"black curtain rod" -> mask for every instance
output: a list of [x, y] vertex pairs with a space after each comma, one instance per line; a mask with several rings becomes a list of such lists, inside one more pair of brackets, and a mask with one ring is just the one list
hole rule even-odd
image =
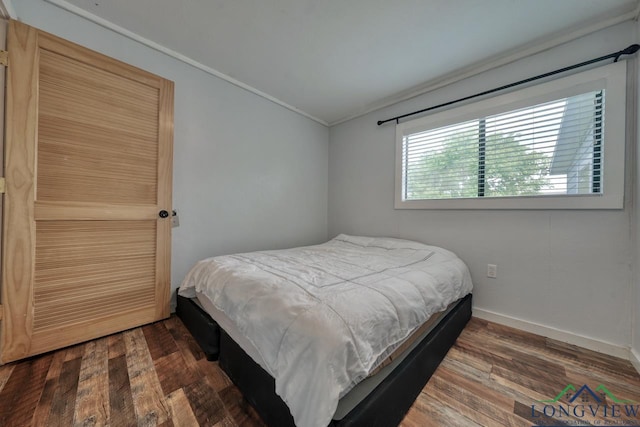
[[399, 124], [399, 120], [404, 118], [422, 113], [478, 97], [527, 83], [571, 70], [588, 65], [613, 58], [616, 63], [622, 55], [634, 55], [640, 48], [640, 44], [633, 44], [623, 50], [573, 65], [542, 74], [522, 80], [496, 88], [482, 92], [430, 107], [377, 122], [378, 126], [394, 120]]

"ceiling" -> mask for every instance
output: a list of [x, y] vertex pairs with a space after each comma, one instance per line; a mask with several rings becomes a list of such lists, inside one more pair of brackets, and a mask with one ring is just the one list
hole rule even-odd
[[[67, 0], [71, 4], [226, 75], [311, 116], [321, 122], [332, 124], [383, 105], [396, 97], [449, 74], [524, 46], [529, 46], [560, 34], [635, 11], [638, 0], [321, 0]], [[60, 5], [66, 0], [49, 0]]]

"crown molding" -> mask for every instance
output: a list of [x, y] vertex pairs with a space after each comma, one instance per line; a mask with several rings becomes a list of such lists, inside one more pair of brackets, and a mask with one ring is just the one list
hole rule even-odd
[[2, 18], [9, 19], [18, 19], [18, 17], [12, 2], [12, 0], [0, 0], [0, 15]]
[[[83, 9], [72, 4], [64, 0], [44, 0], [47, 2], [90, 21], [123, 36], [169, 56], [196, 68], [204, 72], [226, 81], [231, 84], [254, 94], [323, 125], [328, 126], [327, 122], [303, 111], [251, 86], [229, 76], [215, 69], [186, 56], [126, 29]], [[6, 2], [9, 0], [0, 0], [0, 2]]]

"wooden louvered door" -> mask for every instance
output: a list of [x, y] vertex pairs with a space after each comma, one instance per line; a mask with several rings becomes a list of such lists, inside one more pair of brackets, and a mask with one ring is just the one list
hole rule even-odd
[[160, 217], [160, 211], [171, 212], [173, 113], [173, 83], [164, 79], [12, 20], [8, 33], [9, 64], [7, 78], [5, 165], [6, 188], [3, 224], [2, 325], [0, 341], [0, 362], [4, 363], [169, 317], [171, 217]]

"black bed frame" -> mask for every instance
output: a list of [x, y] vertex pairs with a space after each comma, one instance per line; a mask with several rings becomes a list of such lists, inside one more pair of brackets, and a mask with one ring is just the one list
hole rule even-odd
[[[396, 426], [400, 423], [419, 394], [471, 317], [472, 294], [463, 298], [385, 379], [363, 400], [341, 420], [332, 420], [330, 427], [364, 426], [386, 427]], [[287, 406], [275, 392], [275, 380], [261, 367], [223, 330], [192, 300], [178, 296], [177, 313], [203, 350], [209, 360], [218, 360], [221, 367], [269, 426], [278, 427], [295, 427], [294, 421]]]

